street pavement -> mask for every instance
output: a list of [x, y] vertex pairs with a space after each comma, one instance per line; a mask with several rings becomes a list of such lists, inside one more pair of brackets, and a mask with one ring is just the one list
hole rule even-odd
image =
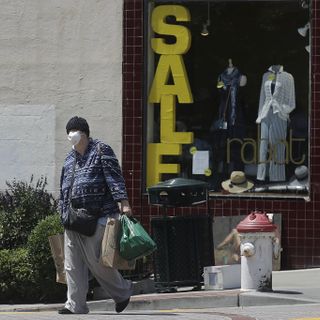
[[59, 320], [63, 319], [92, 320], [100, 320], [104, 319], [113, 320], [171, 320], [254, 320], [320, 320], [320, 304], [314, 304], [306, 306], [302, 305], [292, 305], [242, 307], [191, 309], [156, 310], [132, 311], [125, 311], [119, 315], [114, 312], [100, 311], [93, 311], [86, 315], [60, 315], [53, 311], [27, 312], [0, 312], [0, 320]]
[[71, 315], [66, 316], [58, 315], [56, 310], [62, 307], [62, 304], [10, 305], [0, 305], [0, 319], [10, 319], [14, 320], [29, 319], [39, 320], [46, 319], [63, 319], [67, 317], [73, 319], [106, 319], [113, 319], [120, 316], [124, 319], [151, 319], [155, 320], [159, 318], [168, 320], [193, 319], [209, 319], [223, 320], [227, 319], [238, 320], [249, 320], [254, 319], [269, 320], [299, 320], [320, 320], [320, 269], [301, 270], [273, 272], [273, 292], [264, 293], [252, 291], [244, 292], [239, 289], [227, 290], [203, 290], [199, 291], [183, 290], [173, 293], [157, 293], [137, 295], [133, 296], [127, 309], [119, 315], [114, 312], [114, 304], [111, 300], [89, 301], [90, 315]]

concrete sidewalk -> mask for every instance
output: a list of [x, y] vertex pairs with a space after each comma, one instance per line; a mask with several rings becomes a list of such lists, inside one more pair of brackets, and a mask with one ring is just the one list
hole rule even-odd
[[[126, 310], [147, 310], [196, 308], [212, 308], [250, 306], [282, 305], [301, 304], [320, 303], [320, 268], [318, 269], [311, 269], [273, 272], [273, 292], [266, 293], [250, 291], [245, 292], [238, 289], [233, 290], [183, 291], [182, 287], [178, 292], [172, 293], [157, 293], [136, 295], [132, 297], [130, 304]], [[36, 304], [32, 305], [0, 305], [0, 312], [21, 311], [43, 311], [56, 310], [62, 307], [63, 304]], [[88, 302], [91, 311], [114, 311], [114, 302], [108, 299], [106, 300], [92, 301]]]

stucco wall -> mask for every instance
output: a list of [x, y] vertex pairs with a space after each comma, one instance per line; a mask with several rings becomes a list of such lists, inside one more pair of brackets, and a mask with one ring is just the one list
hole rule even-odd
[[[0, 189], [4, 188], [5, 180], [25, 178], [34, 174], [35, 176], [48, 175], [48, 190], [54, 192], [58, 190], [60, 171], [65, 155], [70, 146], [66, 139], [65, 126], [68, 119], [74, 115], [83, 116], [88, 120], [93, 137], [100, 138], [111, 145], [120, 159], [122, 140], [122, 28], [123, 4], [121, 0], [14, 0], [0, 0], [0, 119], [1, 133], [0, 138], [1, 154]], [[28, 146], [16, 152], [18, 144]], [[29, 166], [29, 162], [31, 153], [33, 165]], [[27, 142], [28, 136], [33, 138]]]

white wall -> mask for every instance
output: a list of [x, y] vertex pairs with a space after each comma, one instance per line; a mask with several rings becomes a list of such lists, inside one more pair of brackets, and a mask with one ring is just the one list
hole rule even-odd
[[25, 105], [16, 105], [8, 106], [0, 105], [0, 149], [1, 151], [0, 164], [1, 171], [0, 190], [6, 189], [5, 181], [11, 181], [13, 177], [29, 182], [32, 174], [35, 182], [42, 176], [47, 177], [47, 181], [54, 181], [55, 171], [55, 110], [54, 106], [45, 105], [41, 106]]
[[[122, 27], [123, 5], [121, 0], [0, 0], [0, 134], [0, 156], [1, 160], [0, 187], [2, 189], [5, 181], [11, 178], [22, 179], [32, 175], [48, 174], [48, 190], [56, 192], [58, 190], [61, 167], [66, 153], [70, 147], [66, 138], [65, 126], [68, 119], [75, 115], [85, 117], [88, 121], [92, 135], [110, 144], [120, 159], [122, 140]], [[33, 165], [27, 165], [25, 155], [13, 162], [11, 156], [16, 154], [17, 145], [30, 146]], [[46, 142], [37, 140], [39, 130], [44, 132], [47, 128]], [[22, 133], [31, 130], [29, 142]], [[44, 150], [48, 155], [43, 157]], [[2, 124], [8, 120], [7, 125]], [[39, 148], [44, 145], [46, 149]]]

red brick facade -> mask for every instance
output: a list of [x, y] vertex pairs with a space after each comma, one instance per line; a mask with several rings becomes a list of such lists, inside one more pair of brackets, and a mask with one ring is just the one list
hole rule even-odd
[[[310, 176], [311, 182], [310, 203], [300, 199], [270, 199], [256, 198], [243, 200], [239, 199], [211, 199], [210, 204], [210, 213], [215, 216], [244, 215], [255, 209], [263, 210], [282, 214], [282, 265], [283, 269], [295, 269], [320, 266], [320, 133], [320, 1], [313, 1], [311, 17], [312, 33], [311, 104], [310, 141]], [[158, 208], [149, 206], [147, 196], [142, 193], [143, 173], [143, 139], [144, 133], [143, 100], [143, 0], [124, 0], [124, 8], [123, 89], [123, 169], [131, 202], [135, 215], [148, 227], [151, 216], [161, 214]], [[204, 206], [201, 207], [172, 209], [169, 214], [186, 214], [204, 212], [208, 209]]]

